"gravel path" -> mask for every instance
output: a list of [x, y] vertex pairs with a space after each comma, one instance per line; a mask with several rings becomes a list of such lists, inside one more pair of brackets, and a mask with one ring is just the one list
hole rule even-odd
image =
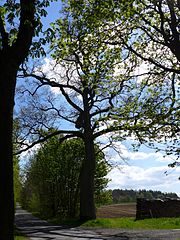
[[19, 205], [16, 211], [16, 215], [15, 220], [17, 227], [24, 233], [32, 240], [91, 240], [118, 240], [116, 239], [123, 240], [180, 240], [180, 229], [176, 230], [137, 230], [115, 229], [100, 229], [76, 227], [74, 228], [66, 228], [62, 226], [52, 225], [43, 220], [38, 219], [31, 214], [24, 210], [22, 210]]

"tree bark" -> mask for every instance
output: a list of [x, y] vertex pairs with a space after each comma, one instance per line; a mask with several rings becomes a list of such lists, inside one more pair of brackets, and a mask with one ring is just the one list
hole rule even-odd
[[95, 153], [93, 135], [93, 131], [91, 127], [90, 112], [88, 104], [88, 97], [86, 89], [85, 89], [83, 98], [84, 106], [84, 112], [83, 116], [84, 124], [84, 136], [85, 154], [85, 158], [83, 162], [80, 177], [80, 219], [82, 220], [86, 220], [95, 219], [96, 217], [95, 205], [94, 198], [94, 186], [95, 166]]
[[12, 58], [7, 59], [8, 54], [6, 53], [1, 55], [0, 62], [1, 69], [0, 76], [0, 159], [0, 204], [0, 240], [11, 240], [15, 238], [13, 233], [14, 229], [14, 203], [13, 182], [13, 150], [12, 141], [13, 119], [14, 93], [15, 87], [17, 70], [17, 66], [14, 65]]
[[85, 140], [85, 152], [86, 158], [85, 158], [82, 166], [80, 182], [80, 219], [82, 220], [86, 220], [95, 219], [96, 217], [95, 207], [94, 198], [94, 182], [95, 162], [94, 149], [94, 145], [93, 141], [87, 138]]

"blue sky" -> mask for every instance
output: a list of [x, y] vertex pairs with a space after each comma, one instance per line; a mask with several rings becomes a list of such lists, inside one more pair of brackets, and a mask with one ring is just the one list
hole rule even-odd
[[[133, 140], [129, 140], [117, 144], [117, 148], [121, 151], [121, 156], [128, 160], [125, 163], [116, 152], [111, 150], [105, 150], [106, 156], [109, 160], [115, 163], [118, 163], [118, 168], [116, 167], [112, 169], [108, 176], [111, 180], [109, 183], [108, 188], [115, 189], [146, 189], [159, 190], [165, 192], [175, 192], [180, 195], [180, 181], [177, 179], [180, 175], [180, 168], [170, 169], [167, 165], [175, 160], [175, 156], [163, 157], [163, 153], [159, 152], [156, 153], [155, 151], [144, 146], [141, 146], [138, 152], [130, 151], [130, 144]], [[48, 8], [48, 15], [44, 20], [43, 18], [44, 27], [48, 27], [48, 24], [56, 19], [60, 16], [59, 10], [61, 6], [59, 1], [51, 4], [51, 7]], [[168, 175], [164, 174], [167, 170]]]
[[[122, 142], [120, 145], [121, 153], [122, 151], [122, 156], [126, 157], [128, 163], [124, 163], [119, 156], [115, 153], [111, 153], [111, 159], [116, 161], [120, 163], [119, 168], [115, 168], [108, 174], [109, 178], [113, 180], [110, 182], [108, 187], [112, 189], [118, 188], [133, 189], [146, 189], [159, 190], [165, 192], [175, 192], [180, 195], [180, 181], [177, 179], [180, 175], [180, 168], [173, 169], [168, 167], [168, 164], [174, 161], [175, 157], [171, 156], [163, 157], [164, 154], [161, 152], [156, 152], [142, 145], [138, 152], [133, 152], [128, 150], [127, 143]], [[167, 171], [167, 174], [164, 173]]]

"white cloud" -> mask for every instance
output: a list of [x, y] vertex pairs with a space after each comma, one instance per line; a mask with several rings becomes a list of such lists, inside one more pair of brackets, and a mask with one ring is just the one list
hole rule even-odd
[[[105, 154], [109, 156], [109, 159], [114, 160], [116, 163], [120, 161], [121, 163], [121, 158], [133, 161], [142, 161], [147, 160], [155, 162], [160, 163], [168, 164], [175, 161], [177, 157], [178, 156], [173, 155], [165, 156], [163, 152], [156, 152], [154, 149], [154, 152], [146, 147], [142, 150], [137, 151], [133, 151], [127, 148], [126, 145], [119, 141], [120, 142], [115, 142], [114, 141], [113, 146], [116, 150], [117, 151], [112, 151], [112, 149], [108, 148], [104, 150]], [[109, 137], [111, 137], [112, 133], [108, 133], [107, 135], [102, 135], [104, 136], [99, 137], [99, 141], [102, 143], [102, 147], [109, 142]], [[130, 140], [129, 143], [130, 147], [133, 142], [133, 141]]]
[[158, 157], [157, 155], [156, 161], [159, 162], [164, 163], [168, 163], [168, 164], [172, 162], [176, 161], [177, 157], [178, 156], [173, 155], [165, 156], [162, 154], [160, 152]]
[[[118, 167], [113, 168], [108, 175], [108, 177], [111, 181], [108, 186], [108, 188], [113, 189], [146, 189], [159, 190], [165, 192], [174, 192], [179, 193], [179, 188], [180, 182], [177, 180], [180, 175], [180, 168], [173, 169], [168, 167], [168, 164], [175, 160], [175, 156], [167, 157], [163, 158], [163, 153], [159, 152], [147, 152], [147, 149], [144, 149], [138, 152], [133, 152], [129, 151], [127, 147], [121, 142], [115, 142], [116, 149], [120, 151], [122, 158], [119, 156], [117, 152], [113, 152], [113, 151], [109, 149], [105, 149], [105, 153], [108, 159], [112, 163], [118, 164]], [[125, 164], [122, 160], [123, 158], [127, 160], [132, 160], [126, 162], [129, 164]]]
[[127, 149], [127, 147], [123, 153], [125, 155], [123, 156], [131, 160], [143, 160], [152, 159], [152, 161], [154, 161], [164, 163], [169, 163], [175, 161], [176, 157], [172, 155], [173, 156], [167, 156], [163, 157], [165, 156], [160, 152], [142, 152], [144, 151], [132, 152], [128, 151]]
[[[57, 66], [55, 60], [49, 59], [50, 58], [46, 58], [45, 57], [44, 62], [41, 66], [34, 69], [35, 74], [40, 75], [40, 76], [44, 75], [48, 78], [55, 81], [56, 82], [61, 82], [61, 77], [60, 73], [63, 72], [63, 69]], [[60, 92], [58, 87], [52, 87], [51, 90], [54, 94], [59, 94]]]
[[150, 66], [146, 64], [148, 63], [143, 62], [139, 67], [136, 67], [135, 72], [134, 71], [135, 76], [139, 76], [137, 78], [137, 82], [140, 83], [143, 81], [144, 77], [144, 75], [148, 73], [149, 67]]
[[[26, 165], [33, 154], [39, 149], [41, 145], [39, 144], [34, 145], [32, 148], [28, 149], [30, 150], [25, 151], [20, 154], [20, 166], [22, 167]], [[27, 141], [27, 145], [29, 142], [30, 141]]]
[[169, 170], [167, 166], [155, 167], [153, 167], [146, 169], [140, 167], [123, 165], [120, 169], [115, 168], [111, 170], [111, 171], [108, 175], [108, 176], [111, 180], [110, 184], [109, 182], [108, 188], [113, 189], [146, 189], [159, 190], [169, 192], [176, 191], [175, 189], [173, 190], [172, 186], [175, 184], [179, 184], [178, 179], [178, 177], [180, 173], [180, 169], [177, 169], [177, 171], [172, 172], [167, 175], [164, 172]]
[[[71, 85], [76, 86], [78, 85], [78, 77], [79, 77], [75, 67], [73, 64], [69, 63], [61, 62], [63, 63], [57, 63], [57, 61], [49, 58], [45, 58], [44, 60], [44, 64], [42, 64], [39, 68], [35, 68], [35, 73], [41, 76], [44, 75], [49, 79], [57, 83], [63, 84], [67, 85], [67, 83]], [[55, 94], [61, 94], [59, 87], [51, 87], [51, 91]], [[68, 94], [70, 94], [72, 90], [67, 88], [64, 88]]]

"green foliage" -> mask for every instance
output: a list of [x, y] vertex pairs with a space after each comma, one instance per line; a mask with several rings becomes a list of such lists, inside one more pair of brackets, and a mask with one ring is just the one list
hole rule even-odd
[[[27, 20], [22, 24], [26, 25], [27, 29], [31, 26], [31, 28], [33, 24], [35, 27], [34, 31], [35, 31], [34, 35], [40, 38], [37, 39], [32, 42], [32, 45], [30, 50], [30, 54], [33, 58], [36, 57], [45, 56], [46, 54], [44, 49], [44, 45], [49, 41], [45, 38], [45, 34], [42, 38], [42, 27], [43, 27], [41, 19], [47, 16], [47, 12], [46, 8], [50, 5], [50, 3], [58, 0], [38, 0], [33, 2], [28, 6], [33, 9], [34, 13], [34, 20], [35, 21], [31, 22]], [[17, 38], [19, 25], [20, 25], [21, 3], [12, 0], [3, 1], [6, 2], [0, 5], [0, 13], [3, 24], [4, 30], [6, 34], [6, 37], [8, 37], [8, 45], [11, 46], [14, 44]], [[0, 38], [0, 50], [2, 47], [2, 38]]]
[[[74, 139], [66, 141], [60, 145], [58, 137], [53, 137], [44, 144], [41, 147], [31, 160], [30, 164], [26, 170], [26, 179], [22, 194], [22, 202], [24, 206], [35, 212], [39, 211], [45, 217], [52, 217], [59, 216], [62, 218], [76, 217], [79, 213], [79, 181], [82, 163], [85, 156], [84, 150], [83, 141], [79, 139]], [[105, 177], [109, 169], [108, 165], [105, 163], [103, 154], [100, 151], [97, 155], [96, 164], [97, 164], [95, 180], [95, 197], [97, 200], [98, 204], [103, 203], [110, 202], [110, 196], [103, 191], [109, 181]], [[98, 152], [100, 147], [96, 146]]]
[[22, 186], [21, 183], [20, 175], [19, 160], [17, 157], [14, 157], [13, 161], [14, 175], [14, 199], [15, 203], [20, 200], [20, 194]]
[[[105, 106], [109, 106], [107, 112], [102, 111], [101, 118], [98, 114], [95, 119], [91, 118], [92, 122], [96, 121], [96, 131], [99, 126], [105, 125], [111, 121], [113, 126], [110, 126], [108, 130], [116, 131], [120, 130], [116, 136], [118, 140], [125, 139], [132, 134], [138, 142], [136, 146], [143, 143], [153, 148], [157, 142], [166, 144], [166, 154], [175, 154], [179, 157], [178, 138], [179, 120], [178, 79], [179, 63], [177, 63], [178, 53], [177, 48], [174, 53], [166, 39], [175, 39], [172, 27], [169, 23], [172, 17], [169, 5], [161, 1], [157, 3], [151, 0], [145, 1], [120, 1], [113, 0], [104, 1], [67, 1], [63, 13], [63, 17], [55, 22], [52, 26], [51, 48], [53, 49], [53, 58], [68, 68], [78, 72], [78, 78], [76, 78], [81, 90], [86, 86], [98, 97], [103, 96], [107, 101]], [[172, 7], [176, 18], [179, 16], [177, 3], [175, 2]], [[174, 31], [177, 31], [178, 26], [176, 21]], [[96, 103], [93, 98], [91, 106]], [[167, 8], [167, 13], [162, 11]], [[110, 106], [107, 104], [109, 98]], [[178, 41], [176, 46], [180, 46]]]
[[22, 234], [15, 226], [14, 232], [14, 236], [15, 240], [28, 240], [29, 238], [24, 236], [24, 234]]
[[[18, 201], [20, 201], [20, 194], [22, 186], [20, 173], [19, 158], [18, 156], [14, 155], [13, 158], [13, 171], [14, 193], [14, 198], [15, 204]], [[19, 129], [19, 123], [17, 119], [16, 118], [13, 122], [13, 143], [14, 141], [13, 149], [13, 153], [15, 153], [18, 149], [17, 144], [15, 144], [16, 140], [14, 140], [18, 137]]]
[[28, 238], [24, 236], [15, 236], [15, 240], [28, 240]]
[[101, 190], [97, 196], [97, 193], [95, 197], [96, 207], [98, 207], [102, 205], [109, 205], [113, 203], [112, 192], [112, 190]]

